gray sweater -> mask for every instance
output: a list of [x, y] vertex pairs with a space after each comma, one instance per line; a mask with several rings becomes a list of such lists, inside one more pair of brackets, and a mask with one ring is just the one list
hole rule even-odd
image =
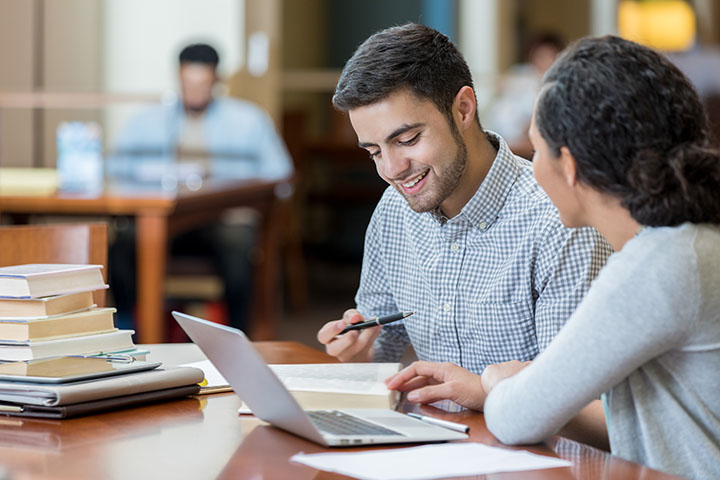
[[488, 428], [504, 443], [511, 444], [539, 442], [556, 432], [591, 401], [603, 395], [612, 453], [666, 472], [694, 478], [720, 478], [720, 230], [717, 226], [685, 224], [677, 227], [647, 228], [611, 257], [592, 285], [587, 295], [550, 346], [519, 374], [498, 384], [485, 401], [484, 411]]

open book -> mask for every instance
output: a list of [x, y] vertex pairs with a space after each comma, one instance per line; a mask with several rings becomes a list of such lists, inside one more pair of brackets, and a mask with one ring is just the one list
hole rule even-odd
[[[403, 368], [400, 363], [334, 363], [332, 364], [303, 364], [269, 365], [272, 369], [304, 409], [386, 408], [394, 409], [399, 397], [398, 392], [388, 390], [383, 381]], [[226, 381], [209, 360], [185, 365], [202, 369], [205, 374], [205, 381], [200, 393], [213, 393], [232, 390]], [[253, 413], [243, 404], [238, 413]]]

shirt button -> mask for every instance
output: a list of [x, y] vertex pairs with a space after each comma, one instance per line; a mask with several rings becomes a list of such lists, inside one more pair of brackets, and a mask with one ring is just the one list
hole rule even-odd
[[485, 230], [487, 228], [487, 224], [484, 222], [480, 222], [479, 225], [478, 225], [481, 230]]
[[445, 303], [447, 304], [444, 304], [443, 309], [445, 312], [449, 312], [451, 309], [451, 305], [449, 303]]
[[452, 251], [456, 251], [460, 248], [459, 247], [457, 243], [453, 243], [452, 245], [451, 243], [451, 249]]

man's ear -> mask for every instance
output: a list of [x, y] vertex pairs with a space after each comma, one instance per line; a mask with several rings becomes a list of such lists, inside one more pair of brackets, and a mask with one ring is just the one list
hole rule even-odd
[[463, 131], [475, 122], [476, 110], [477, 106], [474, 92], [472, 88], [468, 86], [464, 86], [457, 93], [453, 103], [453, 108], [458, 124], [459, 129]]
[[574, 157], [567, 146], [562, 146], [560, 153], [560, 167], [566, 182], [568, 186], [574, 187], [577, 182], [576, 163]]

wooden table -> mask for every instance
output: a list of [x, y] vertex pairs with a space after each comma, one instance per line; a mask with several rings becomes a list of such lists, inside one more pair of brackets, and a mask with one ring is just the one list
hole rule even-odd
[[274, 338], [274, 306], [276, 301], [277, 223], [275, 188], [278, 183], [258, 180], [212, 181], [196, 191], [184, 190], [168, 193], [128, 190], [112, 190], [94, 197], [65, 194], [46, 196], [0, 196], [0, 214], [44, 214], [134, 216], [136, 220], [138, 313], [137, 336], [141, 343], [160, 343], [164, 340], [163, 305], [167, 247], [169, 237], [191, 228], [212, 222], [227, 208], [238, 206], [250, 206], [259, 210], [263, 219], [259, 245], [262, 251], [256, 273], [256, 303], [250, 335], [253, 339], [262, 340]]
[[[289, 462], [289, 458], [297, 452], [316, 453], [330, 450], [263, 423], [253, 417], [239, 417], [236, 412], [241, 402], [235, 394], [227, 393], [197, 397], [64, 421], [20, 419], [0, 416], [0, 465], [5, 467], [12, 478], [23, 479], [145, 479], [165, 478], [182, 479], [241, 478], [270, 479], [331, 479], [348, 478]], [[506, 479], [637, 479], [650, 480], [676, 478], [615, 457], [596, 449], [559, 437], [553, 437], [547, 443], [523, 448], [541, 454], [560, 457], [573, 462], [573, 467], [490, 475], [481, 478]], [[269, 363], [308, 363], [327, 362], [333, 360], [323, 353], [294, 342], [261, 342], [255, 344]], [[434, 410], [433, 415], [470, 425], [470, 440], [496, 446], [500, 443], [487, 431], [482, 414], [471, 412], [449, 414]], [[178, 355], [169, 355], [184, 348], [190, 353], [179, 355], [191, 362], [203, 357], [194, 345], [176, 344], [158, 348], [151, 346], [152, 356], [167, 358], [169, 364], [179, 363]], [[341, 451], [358, 451], [360, 447]], [[416, 406], [404, 406], [406, 411]]]

